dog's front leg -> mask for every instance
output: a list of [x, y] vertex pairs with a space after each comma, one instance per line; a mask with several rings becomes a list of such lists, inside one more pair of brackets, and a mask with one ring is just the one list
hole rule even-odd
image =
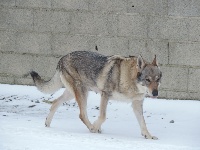
[[143, 114], [143, 100], [134, 100], [132, 104], [133, 109], [137, 119], [140, 126], [142, 135], [147, 139], [154, 139], [154, 140], [158, 139], [157, 137], [153, 136], [151, 136], [147, 129]]

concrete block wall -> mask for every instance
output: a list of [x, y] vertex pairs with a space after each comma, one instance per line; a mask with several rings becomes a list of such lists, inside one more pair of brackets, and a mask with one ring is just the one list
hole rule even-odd
[[187, 1], [183, 0], [87, 0], [0, 0], [0, 83], [15, 84], [24, 84], [33, 85], [32, 81], [28, 73], [31, 69], [40, 73], [43, 78], [48, 79], [54, 74], [57, 63], [60, 57], [70, 52], [77, 50], [84, 50], [95, 51], [97, 45], [98, 52], [107, 55], [119, 54], [127, 56], [140, 54], [150, 62], [156, 53], [163, 73], [163, 78], [160, 90], [160, 97], [178, 99], [200, 99], [200, 26], [200, 0]]

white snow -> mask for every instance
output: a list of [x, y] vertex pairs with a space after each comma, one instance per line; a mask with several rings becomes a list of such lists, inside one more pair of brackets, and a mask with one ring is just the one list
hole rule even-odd
[[[90, 133], [84, 124], [79, 120], [79, 110], [77, 105], [74, 100], [61, 106], [56, 113], [54, 117], [50, 128], [45, 128], [44, 123], [45, 119], [49, 111], [51, 105], [42, 101], [47, 100], [51, 101], [60, 95], [64, 89], [62, 89], [52, 96], [42, 94], [34, 87], [28, 86], [10, 85], [0, 84], [0, 150], [119, 150], [190, 150], [200, 150], [200, 101], [184, 100], [174, 100], [154, 99], [146, 98], [144, 102], [144, 115], [149, 132], [153, 135], [158, 137], [158, 140], [149, 140], [145, 139], [141, 136], [139, 126], [134, 114], [130, 103], [125, 103], [113, 101], [110, 101], [107, 112], [107, 121], [102, 125], [102, 134], [94, 133]], [[98, 118], [98, 110], [100, 95], [91, 92], [88, 98], [88, 113], [89, 119], [93, 122]], [[174, 123], [169, 122], [174, 119]]]

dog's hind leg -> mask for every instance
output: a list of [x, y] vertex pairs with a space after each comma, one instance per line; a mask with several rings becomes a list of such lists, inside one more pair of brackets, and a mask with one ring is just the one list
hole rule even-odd
[[155, 137], [156, 136], [151, 136], [147, 129], [143, 114], [143, 100], [134, 100], [132, 104], [133, 109], [137, 119], [140, 126], [142, 135], [147, 139], [155, 139], [155, 140], [159, 138]]
[[84, 90], [84, 87], [79, 87], [77, 88], [76, 88], [74, 92], [75, 94], [75, 98], [78, 104], [80, 110], [80, 114], [79, 117], [81, 120], [87, 127], [90, 131], [91, 133], [92, 131], [92, 129], [93, 127], [88, 118], [87, 113], [87, 100], [88, 92], [85, 88]]
[[50, 127], [51, 122], [54, 115], [59, 106], [60, 106], [65, 102], [70, 100], [74, 98], [73, 94], [72, 94], [66, 89], [62, 95], [60, 97], [53, 101], [53, 103], [50, 109], [50, 113], [48, 115], [46, 119], [45, 124], [46, 127]]
[[106, 112], [108, 101], [108, 95], [104, 92], [102, 92], [101, 97], [100, 112], [100, 114], [97, 120], [94, 122], [92, 131], [95, 132], [101, 133], [101, 127], [102, 123], [106, 120]]

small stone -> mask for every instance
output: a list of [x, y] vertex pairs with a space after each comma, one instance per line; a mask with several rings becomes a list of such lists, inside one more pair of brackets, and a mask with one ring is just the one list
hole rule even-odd
[[4, 97], [0, 99], [1, 100], [5, 100], [5, 97]]
[[27, 108], [31, 108], [37, 106], [35, 105], [31, 105]]
[[174, 123], [174, 120], [171, 120], [170, 123]]
[[35, 103], [40, 103], [40, 101], [38, 100], [36, 100]]
[[97, 105], [95, 109], [98, 110], [99, 110], [99, 107]]

